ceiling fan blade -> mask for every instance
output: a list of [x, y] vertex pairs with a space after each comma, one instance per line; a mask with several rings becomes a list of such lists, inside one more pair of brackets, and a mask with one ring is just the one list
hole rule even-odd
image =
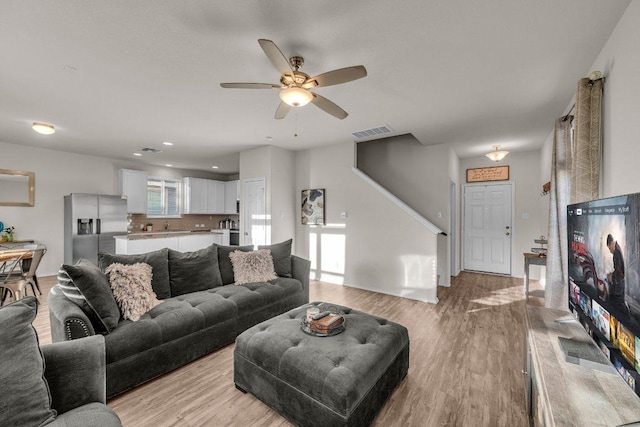
[[290, 111], [291, 107], [287, 104], [285, 102], [281, 102], [278, 107], [275, 114], [275, 119], [283, 119], [287, 114]]
[[340, 84], [359, 79], [368, 75], [365, 66], [360, 65], [333, 70], [310, 78], [302, 85], [304, 88], [323, 87]]
[[273, 88], [278, 89], [282, 88], [282, 85], [271, 84], [263, 83], [220, 83], [220, 86], [224, 88], [228, 88], [251, 89], [271, 89]]
[[259, 39], [258, 41], [260, 45], [264, 52], [271, 62], [279, 72], [283, 75], [293, 75], [293, 70], [288, 60], [282, 53], [273, 41], [265, 39]]
[[327, 113], [339, 119], [345, 119], [349, 114], [340, 107], [331, 101], [324, 97], [315, 93], [311, 92], [313, 96], [312, 103]]

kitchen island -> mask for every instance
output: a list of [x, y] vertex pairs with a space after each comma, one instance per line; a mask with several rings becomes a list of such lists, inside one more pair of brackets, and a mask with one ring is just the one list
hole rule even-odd
[[189, 252], [201, 249], [209, 246], [214, 243], [222, 245], [229, 245], [229, 230], [225, 229], [215, 229], [204, 231], [191, 231], [187, 230], [177, 231], [148, 232], [134, 233], [115, 237], [116, 243], [115, 254], [141, 254], [165, 248], [169, 248], [182, 252]]

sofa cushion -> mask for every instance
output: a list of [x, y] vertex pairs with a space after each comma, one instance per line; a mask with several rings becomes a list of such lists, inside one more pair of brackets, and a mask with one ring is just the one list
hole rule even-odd
[[108, 364], [127, 358], [202, 329], [228, 321], [235, 321], [237, 310], [235, 304], [210, 290], [187, 294], [167, 299], [142, 316], [138, 322], [126, 320], [121, 321], [117, 329], [105, 338], [106, 346], [106, 359]]
[[12, 426], [37, 426], [45, 424], [54, 419], [56, 412], [51, 409], [51, 399], [47, 382], [44, 377], [44, 361], [39, 346], [37, 334], [32, 324], [37, 312], [37, 300], [33, 297], [27, 297], [0, 308], [0, 360], [2, 364], [0, 371], [0, 381], [1, 389], [0, 410], [3, 425]]
[[259, 245], [257, 249], [270, 249], [272, 257], [276, 274], [280, 277], [292, 277], [291, 270], [291, 253], [292, 239], [280, 243], [269, 245]]
[[105, 334], [111, 332], [118, 324], [120, 317], [120, 311], [113, 295], [106, 276], [97, 266], [85, 259], [81, 259], [74, 265], [63, 264], [58, 274], [58, 285], [60, 290], [73, 302], [80, 306], [87, 315], [98, 333]]
[[216, 245], [218, 250], [218, 258], [220, 271], [223, 285], [233, 284], [235, 281], [234, 277], [233, 266], [229, 257], [230, 253], [238, 250], [244, 252], [249, 252], [253, 250], [253, 245], [241, 246], [228, 246]]
[[169, 249], [169, 269], [171, 290], [172, 296], [182, 295], [187, 293], [204, 290], [223, 285], [218, 262], [217, 246], [212, 245], [196, 251], [183, 253], [175, 250]]
[[260, 250], [249, 252], [234, 251], [229, 255], [233, 265], [235, 284], [238, 285], [246, 283], [263, 282], [277, 278], [275, 272], [271, 255], [269, 250], [261, 249]]
[[138, 263], [144, 263], [149, 264], [152, 268], [152, 287], [158, 298], [163, 299], [171, 297], [168, 261], [168, 248], [159, 250], [143, 254], [130, 255], [114, 254], [99, 252], [98, 255], [99, 267], [103, 272], [110, 264], [117, 263], [128, 265]]
[[139, 263], [128, 265], [117, 263], [113, 263], [106, 269], [113, 294], [124, 318], [129, 320], [136, 321], [145, 313], [162, 302], [157, 299], [151, 285], [152, 271], [152, 267], [145, 263]]

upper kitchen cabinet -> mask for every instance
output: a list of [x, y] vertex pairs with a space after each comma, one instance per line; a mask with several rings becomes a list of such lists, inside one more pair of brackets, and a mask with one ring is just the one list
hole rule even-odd
[[183, 179], [184, 191], [184, 214], [208, 214], [208, 189], [208, 179], [194, 178], [187, 177]]
[[127, 213], [147, 213], [147, 185], [148, 175], [146, 171], [142, 171], [125, 169], [119, 169], [119, 188], [120, 194], [127, 197]]
[[217, 214], [224, 213], [225, 193], [225, 183], [221, 181], [212, 180], [208, 180], [208, 213], [213, 214]]
[[238, 179], [233, 181], [228, 181], [224, 183], [225, 188], [224, 205], [224, 214], [237, 214], [237, 202], [239, 199], [239, 183]]

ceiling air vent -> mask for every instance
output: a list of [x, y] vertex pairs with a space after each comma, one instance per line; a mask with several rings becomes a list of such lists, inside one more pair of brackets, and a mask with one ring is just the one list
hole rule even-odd
[[141, 151], [146, 152], [157, 154], [162, 152], [162, 150], [153, 148], [145, 147], [146, 148], [141, 148]]
[[379, 127], [358, 131], [351, 133], [354, 137], [359, 139], [363, 138], [367, 138], [379, 136], [393, 132], [393, 129], [388, 125], [384, 125]]

